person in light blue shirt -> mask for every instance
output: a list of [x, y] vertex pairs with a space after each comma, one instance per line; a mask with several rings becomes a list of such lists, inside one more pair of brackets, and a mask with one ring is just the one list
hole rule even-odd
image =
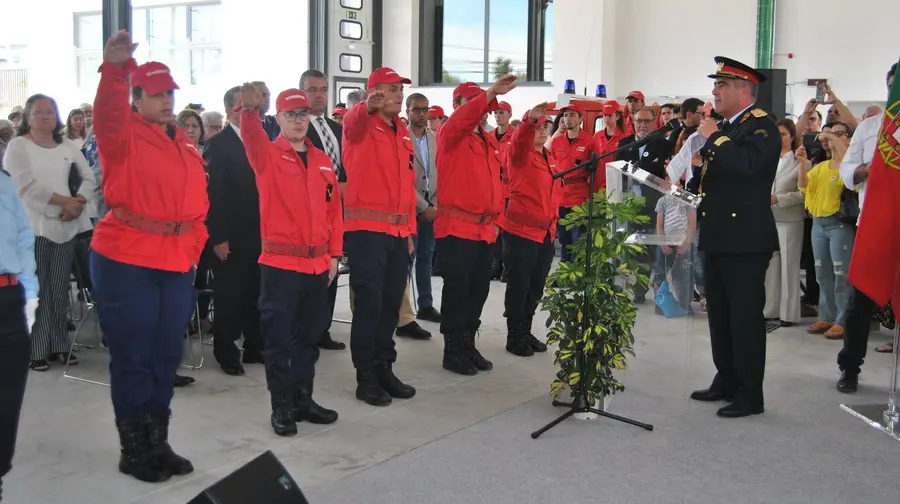
[[5, 171], [0, 174], [0, 337], [0, 411], [0, 493], [2, 493], [2, 479], [10, 470], [16, 442], [17, 431], [30, 361], [30, 343], [29, 332], [34, 321], [38, 300], [38, 285], [34, 247], [35, 241], [23, 204], [17, 193], [17, 187]]

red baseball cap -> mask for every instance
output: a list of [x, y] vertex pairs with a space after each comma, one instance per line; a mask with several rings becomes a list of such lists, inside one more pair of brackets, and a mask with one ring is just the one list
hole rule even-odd
[[461, 98], [469, 99], [473, 98], [479, 94], [483, 91], [481, 87], [477, 84], [473, 82], [465, 82], [460, 84], [454, 89], [453, 96], [453, 101], [456, 102], [458, 98], [463, 97]]
[[335, 107], [331, 115], [334, 116], [342, 116], [346, 114], [346, 108], [342, 107]]
[[[535, 127], [540, 126], [545, 123], [549, 123], [554, 122], [547, 116], [545, 115], [538, 118], [536, 122]], [[529, 121], [531, 111], [529, 109], [524, 115], [522, 121], [523, 123]]]
[[286, 111], [309, 108], [307, 97], [305, 92], [296, 88], [292, 88], [281, 92], [276, 99], [276, 112], [280, 113]]
[[627, 98], [633, 98], [641, 101], [645, 101], [645, 97], [643, 93], [641, 91], [635, 90], [630, 92], [627, 96]]
[[439, 106], [434, 105], [429, 108], [429, 112], [428, 114], [430, 118], [442, 118], [446, 116], [444, 110]]
[[141, 87], [147, 94], [154, 95], [167, 91], [179, 89], [172, 76], [169, 67], [164, 64], [159, 62], [152, 61], [143, 64], [135, 68], [131, 75], [131, 87]]
[[397, 83], [410, 84], [413, 82], [409, 79], [401, 76], [391, 68], [387, 67], [380, 67], [371, 73], [368, 79], [367, 86], [369, 90], [380, 84], [386, 83], [391, 84]]
[[564, 111], [571, 110], [576, 112], [580, 115], [583, 115], [583, 107], [577, 102], [572, 101], [567, 105], [560, 109], [560, 114], [566, 113]]
[[512, 107], [508, 102], [502, 101], [503, 102], [499, 102], [497, 109], [498, 110], [504, 110], [510, 113], [511, 115], [512, 111]]
[[602, 111], [602, 115], [614, 114], [620, 111], [620, 105], [615, 101], [606, 101], [603, 106]]

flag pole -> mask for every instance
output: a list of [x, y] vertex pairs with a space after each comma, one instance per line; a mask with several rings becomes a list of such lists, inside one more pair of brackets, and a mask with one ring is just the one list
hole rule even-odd
[[898, 365], [900, 365], [900, 325], [895, 325], [893, 332], [893, 364], [891, 376], [890, 389], [887, 407], [884, 412], [884, 420], [885, 424], [891, 424], [895, 425], [900, 424], [900, 409], [898, 406], [896, 398], [898, 385], [897, 381], [898, 377]]

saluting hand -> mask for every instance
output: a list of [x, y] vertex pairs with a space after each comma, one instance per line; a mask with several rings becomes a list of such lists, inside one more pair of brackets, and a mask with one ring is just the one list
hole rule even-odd
[[703, 138], [707, 139], [714, 133], [719, 131], [719, 127], [714, 119], [710, 118], [707, 118], [702, 120], [698, 130]]
[[241, 104], [244, 109], [254, 109], [259, 107], [263, 100], [262, 96], [257, 87], [250, 83], [245, 82], [241, 88], [240, 96]]
[[131, 59], [138, 44], [132, 42], [131, 34], [125, 29], [118, 31], [115, 35], [111, 36], [108, 40], [104, 50], [104, 61], [111, 64], [122, 66]]
[[488, 90], [489, 93], [493, 93], [495, 95], [504, 95], [513, 89], [517, 87], [516, 80], [516, 76], [513, 74], [507, 74], [493, 83]]
[[529, 117], [529, 122], [533, 123], [542, 117], [546, 115], [546, 110], [551, 107], [555, 105], [555, 104], [547, 102], [539, 104], [532, 108]]
[[374, 114], [382, 109], [385, 103], [386, 98], [384, 92], [380, 90], [373, 90], [368, 96], [366, 100], [366, 104], [367, 110], [370, 114]]

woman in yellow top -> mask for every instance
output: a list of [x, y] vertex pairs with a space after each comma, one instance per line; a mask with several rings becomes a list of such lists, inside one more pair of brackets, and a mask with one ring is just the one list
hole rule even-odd
[[795, 155], [800, 162], [798, 173], [798, 187], [805, 195], [805, 206], [813, 218], [812, 243], [816, 274], [820, 287], [818, 320], [806, 330], [812, 334], [824, 334], [827, 339], [842, 339], [844, 331], [843, 325], [851, 291], [846, 275], [849, 267], [855, 235], [854, 227], [839, 220], [842, 193], [844, 188], [839, 171], [840, 165], [848, 146], [852, 131], [846, 123], [834, 122], [825, 126], [819, 137], [824, 147], [830, 151], [830, 159], [821, 162], [809, 169], [810, 163], [805, 148], [800, 147]]

